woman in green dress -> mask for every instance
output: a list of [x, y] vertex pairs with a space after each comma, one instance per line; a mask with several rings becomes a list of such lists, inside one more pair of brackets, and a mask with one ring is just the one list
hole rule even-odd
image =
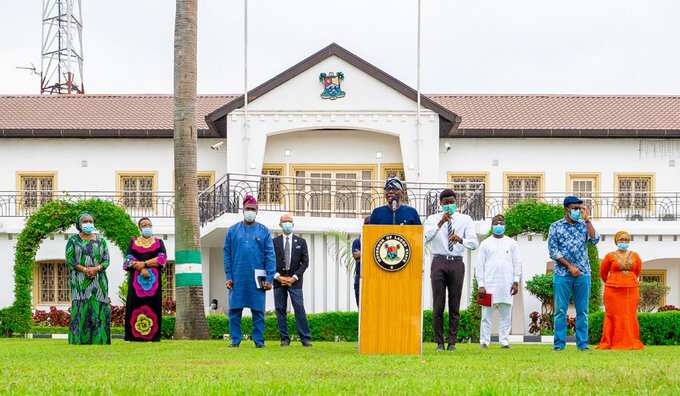
[[108, 293], [108, 280], [105, 272], [109, 265], [109, 254], [107, 244], [104, 238], [94, 233], [94, 218], [90, 213], [84, 212], [79, 215], [76, 224], [79, 233], [70, 237], [66, 246], [66, 263], [70, 271], [69, 281], [72, 301], [71, 310], [71, 322], [68, 337], [69, 344], [111, 344], [110, 329], [111, 308]]

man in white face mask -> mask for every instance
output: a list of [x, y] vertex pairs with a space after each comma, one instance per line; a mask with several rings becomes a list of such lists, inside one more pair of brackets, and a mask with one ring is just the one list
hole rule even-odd
[[243, 308], [251, 308], [253, 320], [253, 340], [257, 348], [264, 347], [264, 318], [266, 290], [271, 289], [276, 266], [273, 244], [270, 232], [264, 225], [255, 221], [257, 213], [257, 200], [251, 195], [246, 195], [243, 201], [244, 215], [244, 221], [237, 223], [230, 227], [225, 238], [224, 251], [224, 267], [226, 278], [226, 286], [229, 290], [229, 324], [231, 339], [231, 347], [238, 347], [242, 339], [241, 320]]
[[274, 248], [276, 256], [276, 273], [274, 277], [274, 294], [276, 314], [281, 341], [281, 346], [290, 346], [290, 339], [287, 326], [287, 305], [289, 295], [294, 309], [297, 330], [302, 344], [305, 348], [311, 346], [311, 335], [305, 310], [302, 287], [303, 283], [303, 275], [309, 264], [308, 248], [304, 238], [293, 234], [293, 216], [285, 213], [280, 219], [280, 224], [283, 234], [274, 238]]

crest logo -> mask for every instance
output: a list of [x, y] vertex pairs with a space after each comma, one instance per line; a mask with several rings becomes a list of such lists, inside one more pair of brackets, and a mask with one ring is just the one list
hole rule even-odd
[[374, 249], [374, 258], [377, 264], [384, 270], [393, 272], [394, 271], [398, 271], [404, 268], [410, 260], [411, 250], [409, 245], [405, 238], [397, 234], [387, 234], [378, 240]]
[[319, 81], [323, 84], [324, 88], [323, 92], [320, 95], [322, 99], [329, 99], [333, 100], [345, 97], [345, 92], [341, 88], [341, 83], [344, 79], [344, 72], [339, 72], [335, 73], [331, 72], [329, 74], [321, 73], [319, 76]]

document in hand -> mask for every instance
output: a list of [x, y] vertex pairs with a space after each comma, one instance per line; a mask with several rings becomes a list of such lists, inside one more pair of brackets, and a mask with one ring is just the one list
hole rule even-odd
[[480, 293], [478, 294], [477, 303], [481, 305], [489, 307], [492, 305], [492, 295], [488, 293]]
[[264, 282], [266, 282], [266, 271], [263, 269], [255, 269], [254, 272], [254, 278], [256, 285], [257, 289], [262, 289], [264, 286]]

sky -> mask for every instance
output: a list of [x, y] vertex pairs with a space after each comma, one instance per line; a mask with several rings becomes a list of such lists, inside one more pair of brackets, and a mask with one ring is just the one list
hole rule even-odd
[[[572, 94], [680, 94], [680, 53], [678, 49], [680, 0], [571, 0], [567, 1], [521, 0], [422, 0], [422, 91], [427, 93]], [[337, 43], [413, 87], [416, 82], [417, 0], [345, 0], [332, 2], [315, 0], [249, 0], [249, 87], [256, 86], [332, 42]], [[173, 59], [174, 0], [83, 0], [84, 80], [87, 93], [172, 93]], [[243, 0], [198, 0], [198, 92], [202, 94], [240, 93], [243, 89]], [[40, 65], [41, 26], [40, 0], [21, 1], [0, 0], [0, 74], [0, 94], [39, 94], [39, 78], [15, 67], [31, 64]]]

